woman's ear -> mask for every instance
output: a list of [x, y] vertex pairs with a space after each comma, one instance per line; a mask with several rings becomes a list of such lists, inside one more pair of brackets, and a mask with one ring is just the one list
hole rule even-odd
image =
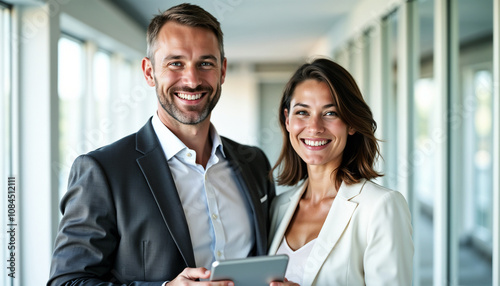
[[353, 135], [357, 132], [356, 131], [354, 128], [350, 127], [348, 129], [348, 133], [349, 135]]
[[285, 108], [283, 112], [284, 112], [285, 119], [285, 123], [286, 129], [289, 133], [289, 118], [288, 109]]

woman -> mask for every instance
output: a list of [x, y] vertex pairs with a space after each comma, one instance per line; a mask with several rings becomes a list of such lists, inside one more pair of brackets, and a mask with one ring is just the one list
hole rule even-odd
[[327, 59], [318, 59], [300, 67], [286, 85], [280, 106], [280, 120], [284, 142], [280, 156], [273, 170], [278, 169], [277, 183], [281, 185], [298, 186], [296, 190], [284, 193], [274, 200], [272, 209], [270, 254], [286, 254], [290, 256], [286, 278], [301, 285], [393, 285], [398, 286], [411, 285], [413, 250], [411, 219], [407, 203], [401, 193], [381, 187], [370, 180], [382, 176], [374, 168], [374, 161], [379, 155], [379, 147], [375, 137], [376, 123], [353, 78], [344, 68]]

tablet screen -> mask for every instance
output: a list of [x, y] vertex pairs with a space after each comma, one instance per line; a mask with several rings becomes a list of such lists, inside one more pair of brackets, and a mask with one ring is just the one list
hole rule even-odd
[[235, 284], [235, 286], [268, 286], [273, 281], [283, 281], [288, 261], [288, 256], [284, 255], [275, 255], [273, 256], [264, 256], [250, 257], [242, 259], [236, 259], [219, 261], [215, 261], [212, 266], [210, 281], [225, 280], [232, 280]]

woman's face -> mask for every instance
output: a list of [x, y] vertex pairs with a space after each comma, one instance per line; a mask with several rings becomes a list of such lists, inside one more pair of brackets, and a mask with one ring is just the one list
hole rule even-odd
[[294, 91], [290, 105], [290, 110], [285, 109], [286, 127], [289, 133], [291, 144], [300, 157], [309, 165], [331, 165], [334, 169], [339, 166], [342, 160], [342, 154], [345, 148], [348, 136], [354, 134], [355, 130], [347, 126], [339, 117], [337, 113], [337, 108], [334, 103], [333, 97], [327, 84], [313, 79], [309, 79], [298, 84]]

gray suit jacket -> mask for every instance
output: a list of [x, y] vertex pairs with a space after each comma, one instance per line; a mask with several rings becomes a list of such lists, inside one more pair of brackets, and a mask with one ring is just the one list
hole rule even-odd
[[[173, 279], [186, 267], [195, 267], [195, 260], [186, 219], [174, 182], [161, 146], [150, 120], [141, 130], [112, 144], [76, 158], [70, 173], [68, 190], [61, 202], [61, 211], [63, 215], [55, 243], [48, 285], [161, 285], [164, 281]], [[252, 255], [265, 255], [268, 243], [267, 239], [269, 226], [268, 213], [270, 203], [275, 195], [274, 183], [268, 177], [270, 166], [266, 157], [260, 149], [239, 144], [226, 138], [222, 138], [225, 153], [236, 176], [236, 181], [244, 191], [248, 203], [252, 210], [256, 237]]]

